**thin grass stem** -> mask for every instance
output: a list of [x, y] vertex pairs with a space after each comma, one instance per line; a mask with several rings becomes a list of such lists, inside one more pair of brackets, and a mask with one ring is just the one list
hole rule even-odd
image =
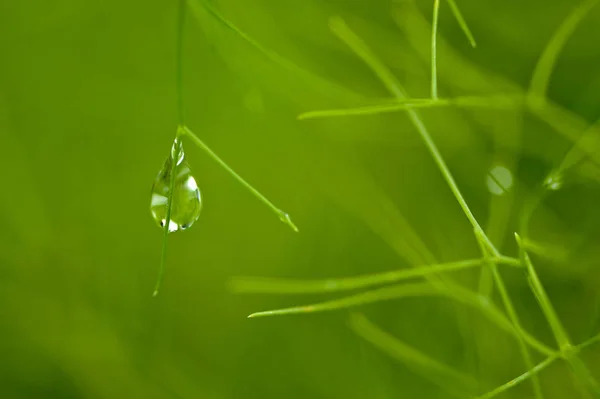
[[438, 98], [437, 77], [437, 37], [439, 14], [439, 0], [434, 0], [433, 13], [432, 29], [431, 46], [431, 98], [435, 100]]
[[563, 326], [546, 293], [521, 239], [519, 235], [515, 232], [515, 237], [520, 249], [520, 255], [523, 262], [527, 269], [529, 285], [545, 316], [551, 329], [562, 354], [568, 362], [574, 374], [596, 394], [600, 396], [600, 387], [590, 373], [586, 366], [578, 357], [576, 352], [572, 351], [573, 347]]
[[296, 232], [300, 231], [292, 221], [288, 214], [277, 207], [255, 188], [247, 182], [238, 174], [214, 152], [197, 136], [187, 127], [184, 125], [183, 130], [185, 135], [200, 148], [206, 152], [209, 156], [221, 166], [240, 183], [269, 208], [277, 215], [280, 221], [287, 225]]
[[544, 360], [528, 370], [524, 373], [510, 381], [484, 394], [477, 397], [476, 399], [489, 399], [494, 397], [504, 392], [525, 381], [530, 378], [536, 378], [537, 374], [552, 364], [556, 360], [560, 357], [557, 355], [551, 355]]
[[314, 87], [318, 89], [325, 94], [330, 95], [345, 102], [356, 103], [363, 100], [364, 96], [338, 85], [299, 66], [290, 60], [264, 46], [242, 30], [238, 26], [228, 19], [211, 3], [215, 3], [207, 0], [186, 0], [194, 18], [201, 24], [203, 23], [202, 19], [203, 11], [206, 11], [219, 24], [235, 34], [255, 49], [269, 60], [277, 65], [303, 79]]
[[463, 32], [467, 38], [471, 46], [474, 48], [477, 46], [475, 39], [462, 14], [455, 1], [456, 0], [447, 0], [452, 12], [456, 19]]
[[[178, 9], [176, 41], [176, 81], [177, 111], [179, 123], [176, 132], [176, 141], [179, 140], [182, 131], [181, 128], [184, 124], [183, 76], [183, 47], [186, 11], [186, 4], [185, 0], [180, 0], [178, 4]], [[160, 264], [157, 279], [153, 293], [153, 298], [158, 295], [164, 275], [164, 271], [166, 263], [168, 237], [171, 219], [172, 202], [175, 179], [175, 169], [177, 165], [178, 153], [174, 154], [171, 151], [168, 156], [172, 157], [170, 176], [169, 189], [167, 196], [166, 212], [164, 226], [164, 231]], [[176, 152], [180, 151], [180, 146], [175, 145]]]
[[425, 108], [461, 107], [468, 108], [486, 108], [509, 109], [515, 108], [523, 106], [523, 101], [521, 96], [496, 95], [494, 96], [467, 96], [451, 98], [421, 99], [398, 99], [394, 101], [360, 107], [334, 109], [309, 111], [301, 114], [297, 117], [299, 120], [338, 117], [369, 115], [374, 115], [407, 111], [414, 109]]
[[[171, 157], [171, 165], [169, 185], [169, 189], [167, 195], [166, 211], [163, 229], [164, 233], [159, 270], [153, 293], [153, 298], [158, 295], [164, 275], [164, 271], [166, 263], [167, 247], [168, 236], [170, 227], [172, 208], [172, 204], [175, 181], [175, 171], [177, 164], [177, 160], [182, 149], [177, 143], [181, 136], [182, 132], [182, 127], [178, 126], [176, 134], [176, 139], [171, 151], [169, 153], [169, 157]], [[173, 153], [173, 148], [176, 151]]]
[[[363, 40], [354, 33], [345, 23], [341, 17], [333, 17], [330, 21], [330, 29], [355, 52], [374, 72], [391, 93], [396, 97], [400, 99], [405, 99], [408, 97], [404, 89], [391, 72], [371, 51]], [[499, 252], [483, 231], [475, 217], [472, 213], [443, 158], [419, 114], [414, 109], [408, 109], [407, 112], [413, 124], [416, 128], [439, 169], [467, 218], [475, 229], [481, 231], [486, 239], [486, 244], [491, 250], [494, 256], [499, 255]]]
[[383, 301], [409, 297], [430, 297], [441, 296], [449, 298], [479, 310], [493, 323], [516, 338], [522, 337], [531, 347], [546, 355], [552, 355], [556, 352], [539, 341], [521, 328], [515, 326], [487, 299], [455, 284], [450, 283], [443, 285], [427, 283], [411, 283], [394, 285], [367, 291], [349, 296], [308, 305], [277, 309], [252, 313], [248, 318], [314, 313], [340, 310]]
[[[472, 268], [482, 265], [482, 259], [470, 259], [454, 262], [437, 264], [408, 269], [404, 269], [374, 274], [352, 277], [315, 280], [303, 280], [272, 278], [240, 277], [235, 278], [229, 283], [233, 292], [241, 293], [282, 294], [286, 295], [301, 294], [329, 293], [347, 291], [394, 283], [405, 280]], [[507, 259], [498, 258], [493, 261], [511, 266], [516, 266], [511, 258]]]
[[[475, 231], [476, 238], [482, 252], [486, 260], [486, 264], [498, 289], [501, 298], [510, 320], [518, 332], [523, 331], [518, 315], [514, 307], [503, 280], [498, 270], [497, 266], [489, 255], [489, 251], [486, 247], [480, 232]], [[526, 368], [531, 370], [533, 367], [533, 361], [531, 355], [523, 337], [520, 333], [517, 339], [520, 351]], [[543, 396], [539, 380], [537, 376], [533, 376], [532, 383], [535, 397], [539, 399], [543, 398]]]

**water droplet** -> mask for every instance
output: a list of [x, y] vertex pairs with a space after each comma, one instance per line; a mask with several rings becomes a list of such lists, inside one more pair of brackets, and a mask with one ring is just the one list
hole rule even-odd
[[500, 196], [505, 194], [509, 191], [513, 184], [513, 178], [512, 174], [509, 169], [501, 165], [497, 165], [492, 168], [489, 172], [486, 180], [488, 189], [492, 194]]
[[175, 178], [174, 183], [171, 210], [171, 216], [169, 226], [169, 232], [180, 230], [184, 230], [190, 227], [199, 217], [202, 207], [201, 195], [195, 179], [192, 175], [190, 167], [186, 161], [181, 138], [176, 138], [172, 147], [170, 156], [166, 160], [153, 185], [152, 190], [150, 209], [153, 217], [160, 227], [163, 228], [166, 220], [167, 203], [170, 183], [171, 179], [171, 170], [173, 167], [173, 161], [176, 160], [174, 171]]
[[544, 179], [543, 186], [548, 190], [555, 191], [560, 189], [563, 185], [564, 181], [563, 180], [563, 176], [559, 173], [556, 171], [552, 171], [548, 176], [545, 180]]

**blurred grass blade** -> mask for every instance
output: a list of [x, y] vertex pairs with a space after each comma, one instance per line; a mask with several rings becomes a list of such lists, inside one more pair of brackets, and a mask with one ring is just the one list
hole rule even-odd
[[[341, 17], [332, 17], [330, 21], [330, 27], [334, 33], [350, 47], [375, 73], [390, 92], [393, 95], [399, 99], [409, 98], [404, 89], [391, 72], [371, 51], [361, 38], [356, 35], [345, 23]], [[464, 198], [443, 158], [419, 114], [414, 109], [409, 109], [408, 114], [411, 121], [419, 133], [433, 159], [467, 218], [474, 228], [483, 231]], [[486, 244], [492, 249], [493, 255], [497, 256], [499, 253], [486, 235]]]
[[[516, 311], [514, 307], [503, 280], [498, 270], [497, 266], [489, 255], [489, 250], [485, 247], [485, 242], [480, 232], [475, 231], [476, 238], [482, 252], [486, 260], [487, 267], [491, 272], [491, 274], [500, 294], [504, 306], [513, 325], [519, 333], [517, 339], [525, 367], [531, 370], [533, 367], [533, 361], [530, 353], [522, 333], [523, 330]], [[539, 399], [543, 398], [543, 396], [539, 380], [537, 376], [533, 376], [532, 383], [535, 397]]]
[[539, 363], [526, 372], [512, 380], [498, 387], [491, 391], [477, 397], [476, 399], [489, 399], [501, 394], [519, 384], [525, 381], [529, 378], [533, 378], [537, 377], [537, 374], [546, 368], [554, 362], [558, 357], [558, 355], [552, 355], [547, 358], [543, 361]]
[[[324, 293], [346, 291], [393, 283], [404, 280], [428, 276], [480, 266], [482, 263], [482, 259], [472, 259], [461, 261], [423, 266], [415, 268], [396, 270], [388, 272], [352, 277], [315, 280], [300, 280], [276, 278], [239, 277], [232, 279], [230, 286], [232, 290], [237, 293], [287, 294], [301, 294]], [[516, 266], [513, 258], [500, 258], [495, 261], [512, 266]]]
[[547, 94], [548, 83], [559, 53], [564, 46], [569, 37], [573, 34], [577, 26], [599, 0], [583, 0], [573, 11], [556, 31], [548, 43], [537, 63], [533, 73], [529, 89], [531, 98], [535, 101], [544, 100]]
[[415, 297], [424, 296], [441, 295], [441, 293], [429, 283], [415, 283], [409, 284], [396, 285], [373, 290], [342, 298], [314, 304], [260, 312], [254, 313], [248, 316], [250, 318], [295, 314], [310, 313], [330, 311], [352, 307], [377, 302], [405, 297]]
[[189, 138], [200, 148], [206, 152], [209, 156], [221, 166], [241, 184], [246, 188], [277, 215], [280, 221], [289, 226], [293, 231], [298, 232], [299, 230], [293, 222], [288, 214], [278, 208], [263, 195], [240, 176], [219, 157], [201, 140], [187, 127], [183, 125], [183, 134]]
[[458, 397], [462, 398], [471, 396], [476, 384], [474, 378], [465, 373], [456, 370], [447, 365], [436, 360], [407, 344], [397, 338], [382, 330], [363, 315], [359, 313], [355, 313], [350, 315], [349, 324], [353, 331], [359, 336], [372, 344], [385, 353], [401, 362], [416, 373], [445, 389], [452, 394]]
[[431, 44], [431, 98], [434, 100], [438, 98], [437, 71], [437, 36], [439, 17], [439, 0], [434, 0], [433, 13], [432, 29]]
[[520, 97], [514, 96], [506, 96], [498, 95], [486, 97], [469, 96], [441, 99], [400, 99], [394, 102], [366, 106], [362, 107], [339, 109], [310, 111], [303, 113], [298, 116], [299, 120], [310, 119], [364, 115], [375, 115], [379, 114], [406, 111], [418, 108], [459, 107], [511, 109], [520, 107], [523, 103]]
[[475, 39], [462, 14], [455, 1], [456, 0], [447, 0], [448, 3], [458, 23], [468, 40], [471, 46], [474, 48], [477, 46]]
[[337, 299], [307, 305], [257, 312], [247, 316], [251, 318], [312, 313], [339, 310], [377, 302], [407, 297], [421, 297], [444, 296], [479, 310], [493, 323], [516, 338], [520, 336], [533, 348], [546, 355], [553, 355], [555, 352], [523, 330], [515, 328], [509, 320], [490, 302], [485, 298], [455, 284], [447, 283], [443, 285], [430, 283], [411, 283], [388, 286]]
[[299, 280], [241, 277], [233, 279], [230, 286], [234, 292], [243, 293], [288, 294], [299, 294], [322, 293], [345, 291], [392, 283], [408, 279], [422, 277], [452, 271], [475, 267], [481, 265], [481, 258], [413, 268], [355, 277], [306, 281]]
[[597, 335], [576, 346], [577, 349], [580, 350], [592, 345], [598, 342], [600, 342], [600, 334]]
[[276, 64], [302, 78], [308, 83], [319, 89], [323, 89], [325, 93], [330, 93], [334, 94], [336, 99], [343, 99], [346, 101], [359, 102], [364, 98], [361, 95], [336, 84], [305, 69], [299, 66], [290, 60], [267, 48], [261, 44], [235, 25], [232, 21], [228, 20], [218, 9], [213, 6], [209, 0], [187, 0], [193, 16], [202, 24], [202, 12], [204, 10], [220, 24], [236, 34], [242, 39], [261, 53], [268, 59]]

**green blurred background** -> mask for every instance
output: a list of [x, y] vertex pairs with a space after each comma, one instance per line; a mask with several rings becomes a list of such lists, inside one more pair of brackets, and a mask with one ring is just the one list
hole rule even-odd
[[[310, 278], [358, 275], [396, 269], [430, 261], [452, 261], [480, 256], [470, 226], [408, 118], [403, 113], [304, 121], [295, 119], [303, 111], [367, 104], [390, 95], [363, 62], [328, 30], [328, 18], [338, 14], [386, 63], [414, 98], [429, 96], [431, 0], [218, 0], [211, 4], [261, 45], [287, 59], [267, 56], [206, 12], [202, 0], [191, 0], [185, 32], [185, 95], [187, 124], [199, 137], [268, 198], [291, 215], [301, 232], [296, 235], [194, 144], [186, 142], [186, 153], [205, 200], [201, 217], [190, 231], [171, 235], [163, 290], [156, 299], [151, 296], [160, 258], [162, 235], [149, 214], [150, 188], [168, 152], [176, 130], [175, 43], [177, 1], [55, 0], [3, 0], [0, 4], [0, 133], [2, 194], [0, 200], [0, 398], [444, 398], [452, 395], [406, 364], [375, 348], [348, 328], [348, 311], [251, 320], [245, 317], [255, 311], [307, 303], [335, 296], [297, 296], [235, 295], [227, 286], [235, 275]], [[558, 165], [574, 143], [526, 111], [441, 108], [422, 111], [423, 118], [472, 210], [503, 253], [517, 255], [513, 235], [546, 174]], [[438, 55], [441, 97], [524, 92], [536, 62], [553, 33], [576, 4], [570, 1], [462, 1], [458, 3], [477, 40], [477, 50], [470, 47], [444, 0], [441, 4]], [[546, 196], [527, 222], [528, 238], [539, 249], [532, 256], [544, 284], [572, 340], [578, 344], [598, 332], [600, 208], [597, 166], [584, 159], [566, 175], [564, 188]], [[462, 331], [453, 306], [441, 298], [412, 298], [365, 306], [361, 310], [382, 329], [436, 359], [476, 377], [480, 394], [526, 371], [516, 341], [473, 310], [465, 309], [468, 331]], [[575, 115], [575, 131], [600, 117], [600, 7], [595, 7], [582, 22], [561, 53], [551, 80], [549, 98]], [[501, 269], [525, 328], [550, 346], [556, 344], [521, 271]], [[545, 398], [569, 398], [583, 395], [564, 363], [557, 362], [540, 374]], [[494, 196], [487, 190], [486, 175], [495, 164], [510, 169], [515, 183], [504, 195]], [[593, 375], [600, 379], [600, 347], [591, 347], [581, 355]], [[451, 274], [457, 282], [476, 289], [478, 270]], [[505, 398], [532, 398], [529, 381], [503, 394]]]

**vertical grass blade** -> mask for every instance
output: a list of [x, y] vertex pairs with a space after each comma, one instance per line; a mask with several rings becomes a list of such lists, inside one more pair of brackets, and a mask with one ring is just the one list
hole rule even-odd
[[431, 99], [437, 100], [438, 96], [437, 79], [437, 37], [439, 14], [439, 0], [434, 0], [433, 13], [432, 29], [431, 42]]
[[[186, 0], [179, 0], [178, 5], [178, 12], [176, 40], [176, 84], [177, 106], [178, 118], [179, 122], [176, 133], [176, 139], [180, 137], [184, 123], [183, 79], [183, 44], [185, 23], [186, 11]], [[164, 274], [167, 251], [167, 243], [171, 219], [172, 202], [175, 179], [175, 169], [177, 165], [178, 153], [174, 158], [175, 162], [171, 162], [171, 166], [169, 188], [167, 199], [164, 228], [164, 232], [159, 270], [153, 293], [153, 298], [158, 295]], [[173, 156], [170, 150], [168, 156]]]

